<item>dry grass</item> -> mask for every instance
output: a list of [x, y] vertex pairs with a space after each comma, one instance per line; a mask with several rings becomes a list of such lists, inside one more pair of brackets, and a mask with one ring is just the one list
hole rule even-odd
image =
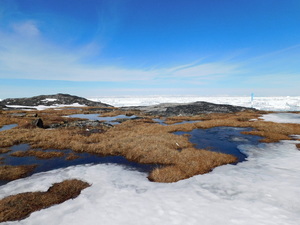
[[26, 151], [19, 151], [9, 154], [12, 156], [17, 157], [21, 157], [32, 156], [36, 157], [40, 159], [47, 159], [59, 157], [63, 157], [65, 154], [63, 152], [59, 151], [49, 151], [33, 150], [28, 150]]
[[300, 149], [300, 144], [296, 144], [296, 146], [298, 149], [299, 151]]
[[223, 126], [240, 127], [251, 127], [255, 130], [243, 133], [257, 135], [264, 137], [263, 142], [276, 142], [283, 139], [290, 140], [289, 135], [300, 135], [300, 124], [282, 124], [256, 120], [263, 112], [238, 112], [240, 113], [222, 114], [216, 114], [200, 115], [196, 117], [173, 118], [172, 120], [177, 122], [182, 119], [187, 120], [197, 120], [201, 118], [202, 121], [198, 123], [163, 126], [153, 122], [150, 118], [146, 119], [126, 121], [102, 133], [94, 133], [84, 136], [81, 129], [77, 128], [62, 128], [51, 130], [18, 128], [18, 129], [4, 131], [0, 133], [0, 147], [8, 147], [16, 144], [25, 143], [29, 143], [33, 148], [54, 149], [71, 149], [78, 152], [85, 152], [94, 153], [102, 155], [121, 155], [132, 161], [140, 163], [151, 163], [164, 165], [164, 167], [155, 170], [149, 175], [149, 179], [160, 182], [172, 182], [190, 177], [197, 174], [203, 174], [220, 165], [236, 161], [235, 157], [224, 154], [195, 149], [186, 135], [174, 135], [173, 132], [178, 131], [190, 131], [197, 128], [204, 129]]
[[58, 183], [56, 183], [45, 192], [30, 192], [9, 196], [1, 200], [0, 201], [0, 222], [10, 221], [21, 220], [29, 216], [33, 212], [50, 207], [50, 206], [64, 202], [70, 199], [76, 198], [81, 192], [84, 189], [90, 186], [88, 183], [78, 180], [74, 179], [72, 180], [68, 180]]
[[31, 165], [15, 166], [5, 165], [1, 165], [0, 168], [0, 180], [9, 180], [9, 181], [18, 179], [24, 177], [25, 177], [35, 169], [36, 165]]
[[72, 153], [68, 154], [68, 156], [66, 158], [66, 160], [74, 160], [79, 158], [81, 157], [73, 153]]
[[11, 151], [9, 148], [1, 148], [0, 150], [0, 154], [3, 154], [8, 152]]

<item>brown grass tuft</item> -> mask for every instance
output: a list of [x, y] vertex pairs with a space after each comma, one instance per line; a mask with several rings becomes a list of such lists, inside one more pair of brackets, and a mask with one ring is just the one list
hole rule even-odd
[[61, 203], [70, 199], [76, 198], [80, 194], [82, 190], [90, 186], [88, 183], [78, 180], [74, 179], [72, 180], [68, 180], [58, 183], [56, 183], [45, 192], [30, 192], [9, 196], [1, 200], [0, 201], [0, 222], [10, 221], [21, 220], [29, 216], [33, 212], [50, 207], [50, 206]]
[[300, 149], [300, 144], [296, 144], [296, 146], [298, 149], [299, 151]]
[[263, 142], [276, 142], [283, 139], [290, 140], [289, 135], [300, 135], [300, 124], [282, 124], [256, 120], [261, 114], [257, 112], [246, 112], [235, 113], [199, 115], [199, 118], [195, 117], [182, 117], [174, 118], [173, 121], [201, 119], [201, 122], [163, 126], [152, 122], [151, 118], [133, 120], [129, 120], [122, 123], [101, 133], [92, 133], [89, 135], [82, 135], [82, 130], [78, 128], [72, 128], [68, 127], [49, 130], [45, 129], [28, 129], [20, 128], [0, 132], [0, 147], [8, 147], [16, 144], [25, 143], [30, 144], [32, 148], [53, 149], [71, 149], [78, 152], [86, 152], [93, 153], [105, 156], [110, 155], [121, 155], [130, 160], [140, 163], [159, 164], [165, 166], [155, 170], [148, 176], [150, 180], [162, 182], [171, 182], [190, 177], [197, 174], [202, 174], [208, 172], [217, 166], [234, 162], [235, 158], [224, 154], [195, 149], [192, 143], [190, 143], [187, 135], [174, 135], [173, 132], [180, 131], [191, 131], [194, 129], [204, 129], [223, 126], [238, 127], [250, 127], [254, 130], [249, 132], [244, 132], [245, 134], [258, 135], [264, 137]]
[[9, 148], [1, 148], [0, 150], [0, 154], [3, 154], [8, 152], [11, 151]]
[[25, 177], [35, 169], [36, 165], [29, 165], [17, 166], [5, 165], [1, 165], [0, 168], [0, 180], [9, 180], [7, 181], [15, 180], [20, 178]]
[[59, 151], [49, 151], [33, 150], [28, 150], [26, 151], [19, 151], [11, 153], [10, 155], [16, 157], [21, 157], [32, 156], [36, 157], [40, 159], [47, 159], [59, 157], [63, 157], [65, 154], [63, 152]]

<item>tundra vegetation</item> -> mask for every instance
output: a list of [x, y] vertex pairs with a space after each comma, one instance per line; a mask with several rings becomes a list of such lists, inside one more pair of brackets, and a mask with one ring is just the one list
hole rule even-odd
[[[235, 156], [210, 151], [203, 149], [196, 149], [189, 139], [188, 135], [174, 135], [175, 131], [191, 131], [195, 129], [205, 129], [224, 126], [233, 127], [250, 127], [254, 129], [242, 133], [249, 135], [257, 135], [263, 137], [262, 142], [277, 142], [281, 140], [292, 140], [291, 135], [300, 135], [300, 124], [295, 124], [267, 122], [259, 119], [261, 115], [268, 112], [258, 111], [247, 111], [223, 114], [221, 113], [201, 114], [193, 116], [180, 116], [164, 118], [167, 125], [161, 125], [152, 120], [156, 117], [137, 111], [125, 111], [113, 108], [99, 109], [91, 107], [72, 109], [49, 109], [41, 111], [0, 111], [0, 126], [17, 123], [18, 127], [0, 132], [0, 154], [10, 154], [15, 157], [34, 156], [41, 158], [60, 157], [65, 154], [61, 151], [50, 152], [43, 150], [52, 149], [60, 150], [71, 149], [75, 152], [86, 152], [96, 154], [100, 156], [115, 156], [120, 155], [129, 160], [144, 164], [155, 164], [160, 165], [149, 173], [148, 180], [156, 182], [174, 182], [211, 171], [214, 167], [238, 161]], [[66, 200], [77, 196], [81, 190], [89, 186], [87, 183], [79, 181], [66, 181], [60, 184], [55, 184], [46, 192], [25, 193], [7, 197], [1, 200], [0, 204], [1, 210], [1, 221], [19, 220], [26, 217], [32, 212]], [[89, 132], [93, 127], [68, 127], [68, 123], [84, 119], [65, 117], [66, 115], [77, 114], [101, 113], [101, 116], [135, 115], [139, 118], [132, 120], [127, 120], [114, 126], [97, 126], [97, 132]], [[0, 180], [11, 180], [23, 177], [35, 168], [35, 165], [25, 166], [13, 166], [2, 164], [0, 168]], [[30, 144], [31, 150], [9, 153], [11, 146], [24, 143]], [[50, 127], [54, 124], [58, 124], [57, 128], [49, 129], [36, 128], [32, 122], [41, 117], [45, 128]], [[176, 124], [183, 121], [199, 121], [194, 123]], [[66, 160], [72, 160], [76, 155], [69, 154]], [[300, 149], [300, 143], [296, 146]]]
[[[236, 158], [234, 156], [208, 151], [204, 149], [196, 149], [186, 135], [175, 135], [174, 132], [179, 131], [190, 131], [194, 129], [204, 129], [223, 126], [238, 127], [252, 127], [252, 131], [243, 132], [244, 134], [253, 135], [257, 135], [263, 137], [262, 142], [277, 142], [281, 140], [288, 140], [292, 139], [290, 135], [300, 134], [300, 126], [297, 124], [284, 124], [264, 121], [258, 119], [264, 112], [258, 112], [248, 111], [225, 114], [218, 113], [208, 114], [202, 114], [188, 117], [178, 116], [165, 119], [168, 126], [164, 126], [156, 123], [151, 119], [155, 118], [139, 111], [124, 111], [110, 108], [104, 111], [98, 110], [93, 110], [93, 106], [84, 108], [56, 110], [52, 109], [41, 111], [24, 111], [20, 112], [10, 111], [1, 112], [0, 125], [16, 123], [20, 126], [9, 130], [2, 131], [0, 134], [0, 147], [4, 148], [23, 143], [29, 143], [32, 149], [24, 152], [15, 152], [11, 154], [14, 156], [23, 156], [34, 155], [41, 158], [56, 157], [63, 156], [64, 153], [56, 152], [45, 152], [35, 149], [71, 149], [76, 152], [83, 152], [94, 153], [103, 156], [114, 156], [119, 155], [123, 156], [129, 160], [145, 164], [157, 164], [162, 166], [151, 171], [148, 178], [152, 181], [159, 182], [175, 182], [199, 174], [207, 173], [217, 166], [235, 162]], [[53, 124], [66, 124], [69, 122], [83, 119], [64, 117], [67, 115], [79, 113], [92, 113], [101, 113], [101, 116], [114, 116], [122, 114], [139, 116], [139, 119], [125, 121], [112, 127], [105, 126], [99, 127], [98, 132], [86, 134], [89, 127], [59, 127], [55, 129], [42, 129], [33, 127], [32, 122], [37, 117], [42, 119], [46, 128]], [[180, 124], [173, 124], [183, 121], [200, 121], [200, 122]], [[14, 115], [21, 114], [26, 114], [21, 117]], [[35, 117], [29, 115], [36, 115]]]
[[29, 216], [32, 212], [47, 208], [53, 205], [62, 203], [70, 199], [76, 198], [82, 190], [90, 186], [88, 183], [78, 180], [74, 179], [72, 180], [66, 180], [62, 182], [53, 184], [46, 192], [30, 192], [22, 193], [15, 195], [9, 196], [1, 200], [0, 201], [0, 222], [19, 220], [23, 219]]

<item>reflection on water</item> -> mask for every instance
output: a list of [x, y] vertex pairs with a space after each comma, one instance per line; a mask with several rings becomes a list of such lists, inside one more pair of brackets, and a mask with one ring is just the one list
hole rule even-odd
[[[12, 150], [9, 152], [4, 154], [0, 154], [1, 157], [5, 157], [3, 161], [5, 165], [11, 165], [15, 166], [22, 165], [30, 165], [34, 164], [39, 165], [35, 169], [31, 175], [35, 173], [43, 172], [60, 168], [64, 168], [66, 167], [84, 164], [105, 164], [109, 163], [121, 165], [130, 170], [135, 170], [143, 172], [149, 172], [158, 165], [142, 164], [136, 163], [128, 160], [122, 156], [102, 156], [94, 154], [84, 153], [77, 153], [70, 150], [56, 150], [52, 149], [46, 150], [41, 151], [61, 151], [65, 153], [65, 157], [59, 157], [48, 159], [39, 159], [33, 156], [20, 157], [16, 157], [9, 155], [12, 153], [18, 151], [26, 151], [30, 149], [30, 146], [27, 144], [19, 144], [21, 145], [16, 145], [10, 148]], [[68, 153], [72, 153], [80, 157], [73, 160], [66, 160], [66, 157], [70, 154]], [[8, 182], [0, 180], [0, 181], [0, 186]]]
[[233, 155], [237, 157], [240, 162], [245, 161], [247, 156], [240, 152], [237, 146], [243, 144], [258, 144], [261, 137], [257, 136], [240, 134], [243, 131], [249, 131], [253, 128], [247, 128], [225, 127], [213, 127], [215, 128], [203, 129], [196, 129], [190, 132], [174, 132], [178, 135], [187, 134], [191, 135], [189, 140], [196, 145], [197, 148], [202, 149], [206, 149], [211, 151], [220, 152]]
[[101, 117], [100, 114], [72, 114], [74, 115], [70, 115], [67, 117], [76, 118], [87, 119], [91, 120], [95, 120], [104, 121], [113, 125], [118, 124], [120, 123], [114, 120], [123, 119], [133, 119], [137, 117], [133, 115], [133, 116], [120, 115], [112, 117]]
[[0, 128], [0, 131], [8, 130], [18, 126], [18, 124], [11, 124], [9, 125], [5, 125]]

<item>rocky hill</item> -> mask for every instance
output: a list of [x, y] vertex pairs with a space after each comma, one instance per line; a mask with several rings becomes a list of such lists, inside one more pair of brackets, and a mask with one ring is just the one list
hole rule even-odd
[[60, 94], [50, 95], [41, 95], [28, 98], [11, 98], [5, 99], [1, 102], [0, 103], [0, 108], [2, 104], [8, 106], [12, 105], [27, 106], [31, 107], [32, 106], [37, 106], [42, 105], [46, 106], [61, 105], [71, 105], [76, 103], [80, 105], [93, 106], [105, 107], [109, 107], [110, 105], [104, 103], [91, 101], [87, 99], [80, 97], [67, 94], [63, 94], [59, 93]]
[[250, 108], [238, 106], [220, 104], [208, 103], [210, 102], [197, 101], [199, 102], [189, 103], [184, 103], [180, 104], [174, 103], [168, 103], [151, 106], [126, 107], [123, 107], [123, 110], [139, 110], [143, 111], [152, 115], [157, 115], [166, 117], [175, 116], [189, 116], [206, 113], [231, 113], [243, 111], [248, 110], [255, 111], [255, 109], [254, 108]]

